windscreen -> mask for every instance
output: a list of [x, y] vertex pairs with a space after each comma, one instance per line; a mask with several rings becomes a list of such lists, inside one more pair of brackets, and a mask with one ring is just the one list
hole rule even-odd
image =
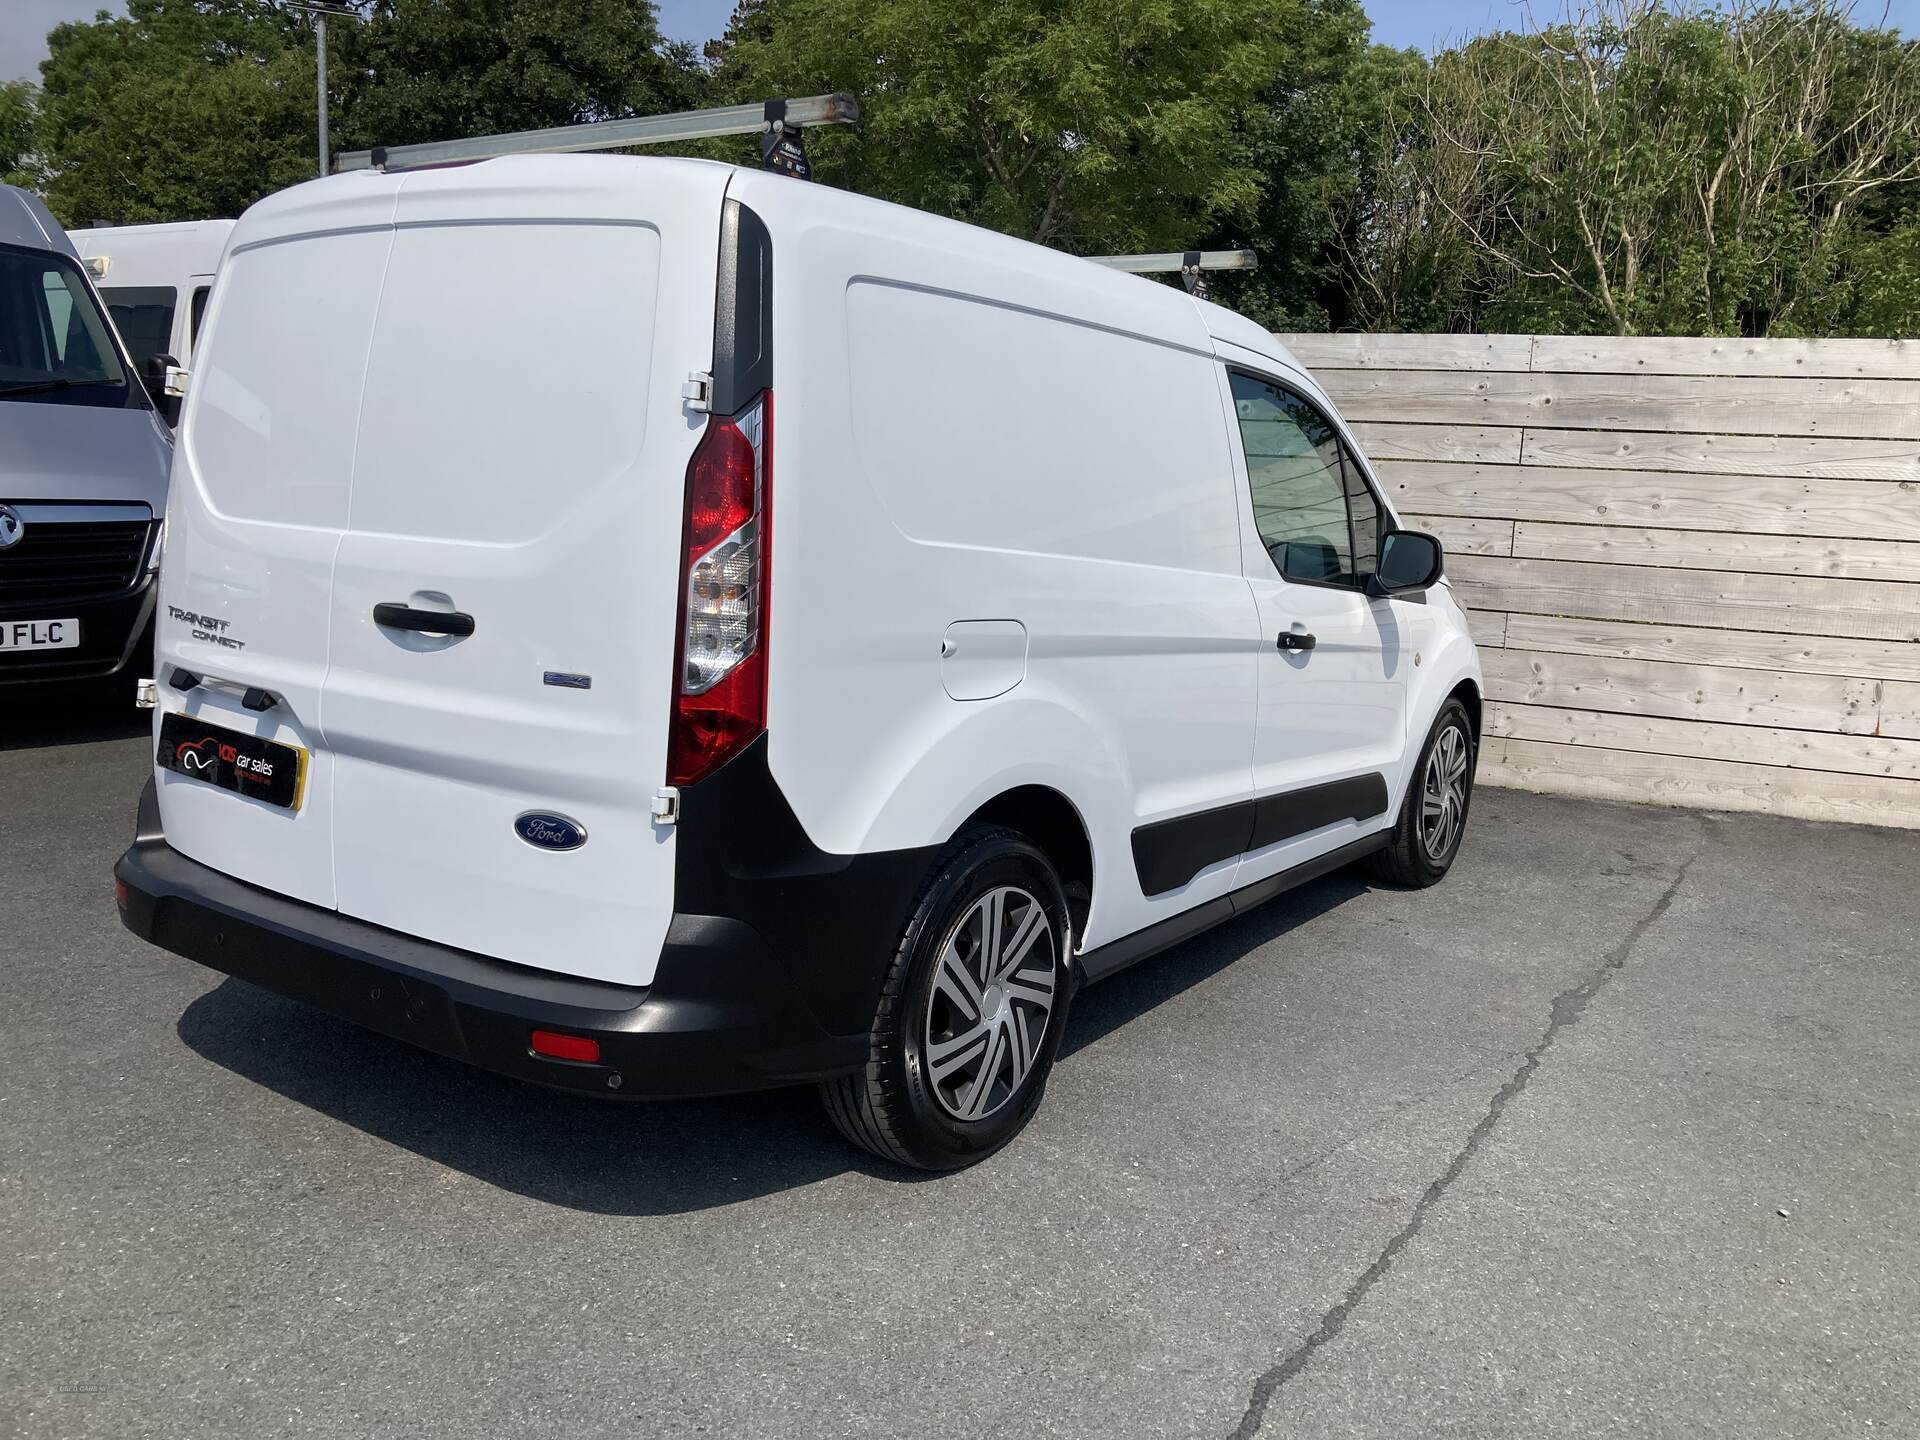
[[136, 367], [144, 367], [153, 356], [169, 352], [178, 292], [172, 287], [122, 287], [101, 287], [101, 296]]
[[128, 399], [127, 379], [101, 311], [75, 264], [49, 252], [0, 246], [0, 400], [42, 400], [60, 403], [124, 406]]

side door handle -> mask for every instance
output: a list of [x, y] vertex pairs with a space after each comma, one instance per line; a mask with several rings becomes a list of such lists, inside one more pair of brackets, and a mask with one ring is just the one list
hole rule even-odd
[[373, 618], [376, 624], [386, 628], [427, 634], [460, 637], [471, 636], [475, 630], [475, 620], [467, 613], [418, 609], [397, 603], [383, 602], [373, 608]]
[[1311, 651], [1316, 647], [1317, 639], [1312, 633], [1297, 632], [1282, 632], [1277, 639], [1277, 648], [1283, 651]]

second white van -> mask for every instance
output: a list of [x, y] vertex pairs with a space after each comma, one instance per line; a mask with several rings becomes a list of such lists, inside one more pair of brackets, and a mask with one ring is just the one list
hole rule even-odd
[[[187, 222], [97, 227], [71, 232], [75, 248], [95, 274], [97, 287], [124, 342], [143, 375], [156, 364], [189, 368], [225, 245], [236, 223], [229, 218]], [[168, 398], [166, 412], [170, 421], [178, 418], [178, 401]]]
[[598, 1096], [676, 1096], [815, 1082], [847, 1137], [898, 1163], [950, 1169], [990, 1155], [1038, 1106], [1076, 990], [1309, 878], [1363, 859], [1400, 884], [1431, 885], [1456, 861], [1472, 791], [1482, 700], [1479, 664], [1434, 539], [1402, 527], [1355, 439], [1309, 374], [1256, 325], [1178, 291], [977, 228], [780, 176], [694, 161], [559, 155], [321, 180], [266, 199], [236, 225], [194, 367], [164, 537], [154, 771], [116, 887], [125, 924], [160, 946], [437, 1052], [516, 1076]]

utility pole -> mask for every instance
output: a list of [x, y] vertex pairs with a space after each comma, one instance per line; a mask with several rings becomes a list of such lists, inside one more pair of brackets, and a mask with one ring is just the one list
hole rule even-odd
[[329, 133], [329, 96], [327, 78], [327, 21], [329, 17], [359, 20], [359, 13], [337, 0], [285, 0], [285, 8], [313, 16], [316, 42], [317, 127], [318, 135], [318, 175], [323, 178], [330, 173], [331, 164]]

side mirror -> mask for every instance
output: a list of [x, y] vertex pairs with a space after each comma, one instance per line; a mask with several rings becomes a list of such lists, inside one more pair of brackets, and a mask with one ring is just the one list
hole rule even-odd
[[1406, 595], [1426, 590], [1441, 578], [1444, 558], [1440, 542], [1432, 536], [1420, 532], [1400, 530], [1388, 534], [1381, 545], [1376, 571], [1369, 585], [1370, 592], [1376, 596]]
[[185, 395], [188, 373], [172, 355], [161, 353], [148, 357], [144, 365], [142, 375], [143, 387], [155, 406], [172, 423], [178, 423], [179, 399]]

